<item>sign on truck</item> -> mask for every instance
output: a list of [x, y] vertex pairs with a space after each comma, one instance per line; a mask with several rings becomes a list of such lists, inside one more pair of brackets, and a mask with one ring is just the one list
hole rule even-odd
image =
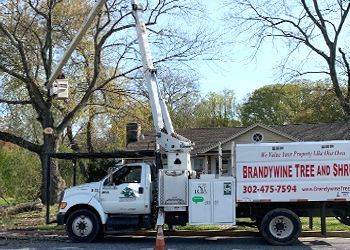
[[280, 202], [303, 201], [337, 201], [341, 200], [348, 201], [350, 198], [350, 184], [349, 180], [350, 172], [350, 144], [346, 141], [330, 141], [326, 142], [305, 142], [291, 143], [269, 144], [237, 145], [236, 153], [237, 155], [237, 202], [267, 201]]

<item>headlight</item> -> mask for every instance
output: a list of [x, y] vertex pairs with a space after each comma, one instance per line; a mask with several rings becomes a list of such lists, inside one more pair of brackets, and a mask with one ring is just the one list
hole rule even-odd
[[62, 209], [66, 208], [67, 204], [67, 202], [60, 202], [59, 208]]

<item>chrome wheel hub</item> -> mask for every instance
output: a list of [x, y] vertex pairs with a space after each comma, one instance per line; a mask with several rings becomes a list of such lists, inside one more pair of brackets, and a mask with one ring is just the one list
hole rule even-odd
[[93, 227], [93, 224], [90, 218], [83, 215], [79, 216], [80, 217], [75, 218], [72, 224], [72, 229], [74, 234], [80, 237], [85, 237], [89, 235], [92, 231]]
[[279, 239], [283, 239], [288, 237], [292, 234], [294, 226], [292, 222], [288, 217], [282, 216], [278, 216], [271, 220], [271, 221], [269, 224], [269, 231], [271, 232], [272, 236]]

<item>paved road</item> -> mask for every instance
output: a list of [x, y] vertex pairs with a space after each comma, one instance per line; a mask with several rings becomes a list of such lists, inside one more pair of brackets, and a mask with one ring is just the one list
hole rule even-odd
[[[295, 246], [281, 247], [274, 247], [267, 244], [262, 238], [250, 237], [242, 237], [238, 238], [222, 237], [167, 237], [166, 240], [166, 247], [170, 250], [210, 250], [255, 249], [311, 249], [350, 249], [350, 238], [316, 238], [311, 237], [305, 238], [300, 238], [300, 240]], [[108, 237], [102, 241], [97, 243], [83, 244], [71, 243], [66, 240], [47, 240], [43, 241], [17, 240], [0, 240], [0, 249], [40, 250], [49, 249], [63, 250], [98, 249], [138, 250], [151, 250], [154, 246], [154, 238], [138, 236], [128, 237], [117, 237]]]

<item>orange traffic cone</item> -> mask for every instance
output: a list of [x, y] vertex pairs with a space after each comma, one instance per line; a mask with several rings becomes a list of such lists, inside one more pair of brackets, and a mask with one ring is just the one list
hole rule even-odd
[[163, 227], [161, 226], [157, 226], [157, 231], [156, 242], [154, 250], [166, 250], [165, 245], [164, 235], [163, 231]]

